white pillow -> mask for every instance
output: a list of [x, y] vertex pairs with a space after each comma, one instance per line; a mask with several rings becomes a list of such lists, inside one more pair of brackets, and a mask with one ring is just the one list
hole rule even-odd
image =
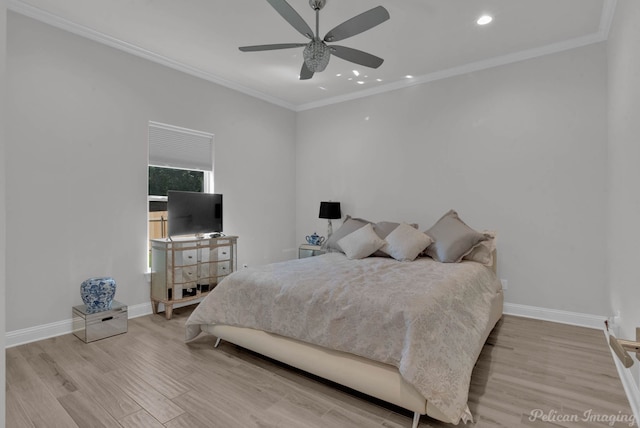
[[371, 224], [367, 224], [366, 226], [362, 227], [340, 239], [337, 243], [349, 259], [361, 259], [369, 256], [385, 244], [385, 241], [380, 238], [375, 232]]
[[380, 249], [395, 259], [401, 261], [412, 261], [433, 242], [428, 235], [405, 223], [401, 223], [398, 227], [391, 232], [385, 239], [386, 244]]

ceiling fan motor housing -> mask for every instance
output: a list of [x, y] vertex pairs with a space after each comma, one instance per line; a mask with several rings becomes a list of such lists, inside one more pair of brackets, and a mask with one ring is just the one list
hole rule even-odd
[[326, 0], [309, 0], [309, 3], [312, 9], [315, 10], [320, 10], [325, 6], [326, 2]]

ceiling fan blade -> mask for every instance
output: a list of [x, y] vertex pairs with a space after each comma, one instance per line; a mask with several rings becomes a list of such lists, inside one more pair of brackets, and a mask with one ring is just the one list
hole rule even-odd
[[267, 0], [270, 5], [291, 25], [299, 32], [306, 37], [312, 40], [314, 36], [313, 31], [300, 15], [284, 0]]
[[310, 70], [307, 66], [305, 62], [304, 61], [300, 72], [300, 76], [299, 80], [307, 80], [312, 78], [314, 74], [314, 72]]
[[373, 68], [378, 68], [384, 61], [383, 59], [368, 53], [355, 49], [347, 47], [335, 45], [330, 46], [333, 55], [348, 61], [368, 67]]
[[239, 50], [245, 52], [251, 52], [260, 51], [273, 50], [293, 48], [306, 46], [306, 43], [287, 43], [285, 44], [275, 44], [261, 45], [247, 46], [239, 47]]
[[332, 42], [339, 41], [358, 34], [376, 26], [390, 18], [388, 11], [382, 6], [378, 6], [354, 17], [337, 26], [327, 33], [324, 39], [327, 42]]

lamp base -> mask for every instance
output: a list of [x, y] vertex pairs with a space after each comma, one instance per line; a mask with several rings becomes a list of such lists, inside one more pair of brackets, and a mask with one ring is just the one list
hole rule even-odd
[[333, 232], [332, 227], [332, 223], [330, 219], [328, 220], [327, 233], [327, 241], [330, 238]]

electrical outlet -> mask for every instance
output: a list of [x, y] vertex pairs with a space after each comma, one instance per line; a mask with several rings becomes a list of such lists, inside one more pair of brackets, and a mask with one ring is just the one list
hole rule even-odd
[[505, 279], [500, 279], [502, 285], [502, 289], [505, 290], [509, 289], [508, 288], [508, 281]]
[[244, 263], [246, 264], [243, 264], [243, 268], [248, 268], [248, 264]]

